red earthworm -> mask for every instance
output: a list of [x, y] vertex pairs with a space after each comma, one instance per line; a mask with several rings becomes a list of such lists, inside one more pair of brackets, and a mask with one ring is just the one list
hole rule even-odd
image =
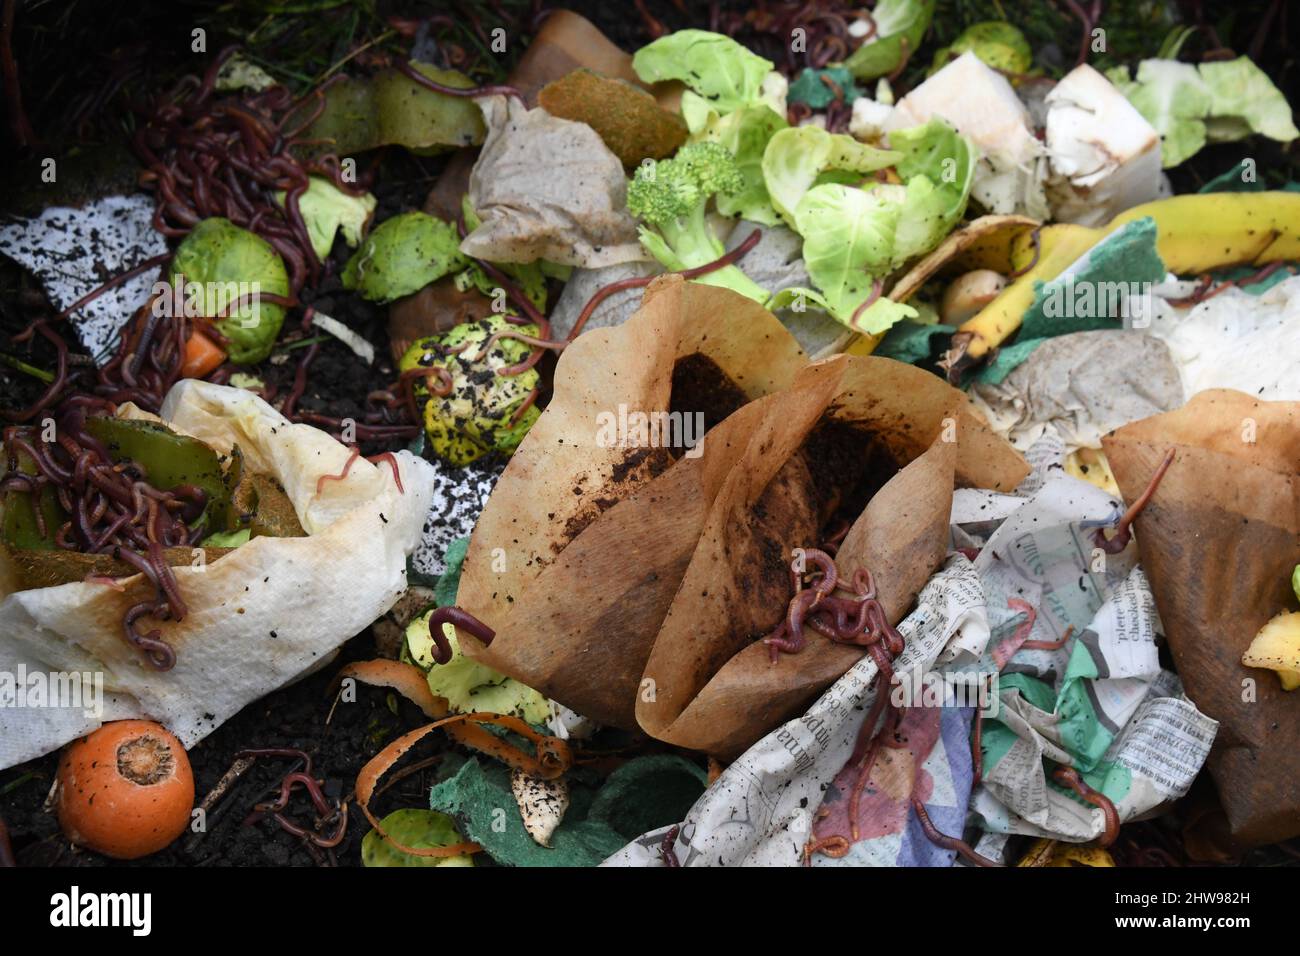
[[[620, 280], [603, 287], [594, 294], [581, 311], [568, 335], [561, 341], [545, 340], [550, 325], [542, 316], [539, 325], [540, 337], [528, 337], [520, 333], [508, 330], [494, 334], [483, 347], [475, 361], [480, 361], [499, 338], [516, 338], [534, 346], [534, 351], [521, 363], [499, 369], [497, 374], [504, 376], [517, 375], [535, 366], [545, 350], [561, 351], [578, 336], [600, 302], [615, 292], [647, 286], [656, 277], [650, 276]], [[738, 246], [717, 259], [702, 266], [673, 273], [690, 280], [733, 264], [738, 261], [761, 240], [761, 230], [756, 230]], [[479, 263], [487, 269], [496, 270], [489, 263]], [[528, 307], [535, 316], [540, 316], [529, 302]], [[497, 272], [498, 281], [506, 281], [504, 275]], [[527, 301], [520, 292], [518, 301]]]
[[371, 463], [376, 464], [380, 461], [386, 461], [390, 466], [395, 484], [400, 494], [404, 494], [404, 490], [401, 478], [400, 468], [395, 455], [393, 452], [384, 452], [366, 459]]
[[1097, 844], [1104, 848], [1113, 844], [1117, 838], [1121, 826], [1117, 809], [1109, 798], [1086, 783], [1075, 768], [1066, 766], [1058, 766], [1053, 773], [1053, 781], [1071, 790], [1085, 802], [1102, 810], [1105, 820], [1105, 828]]
[[5, 416], [11, 421], [18, 422], [28, 421], [44, 410], [56, 400], [68, 381], [68, 349], [63, 339], [51, 330], [43, 319], [34, 323], [22, 332], [14, 336], [12, 341], [21, 342], [30, 339], [33, 332], [37, 331], [55, 346], [57, 355], [54, 378], [36, 401], [23, 410], [16, 412], [6, 412]]
[[906, 67], [913, 53], [912, 45], [909, 39], [906, 35], [900, 35], [899, 42], [901, 53], [899, 63], [895, 68], [886, 78], [887, 82], [891, 84], [895, 83]]
[[433, 610], [428, 621], [429, 631], [434, 642], [433, 659], [437, 664], [447, 664], [452, 658], [453, 652], [442, 630], [442, 624], [450, 624], [469, 633], [486, 646], [490, 644], [495, 635], [494, 629], [457, 606], [448, 606]]
[[[248, 826], [261, 816], [270, 815], [281, 828], [293, 835], [305, 839], [322, 848], [337, 847], [345, 837], [348, 817], [346, 803], [335, 806], [326, 798], [317, 779], [312, 775], [312, 758], [303, 751], [289, 748], [245, 749], [236, 754], [236, 760], [266, 757], [294, 757], [303, 761], [303, 769], [288, 772], [280, 781], [278, 797], [273, 801], [256, 804], [243, 825]], [[284, 813], [294, 790], [301, 786], [307, 793], [317, 814], [316, 826], [310, 830], [295, 823]], [[335, 832], [328, 836], [321, 836], [318, 829], [336, 817], [338, 822]]]
[[1141, 512], [1150, 501], [1175, 457], [1176, 450], [1171, 447], [1166, 453], [1143, 492], [1125, 512], [1116, 526], [1114, 536], [1107, 540], [1104, 529], [1098, 529], [1093, 536], [1094, 544], [1108, 554], [1117, 554], [1123, 551], [1131, 538], [1131, 526]]
[[1020, 645], [1020, 649], [1025, 650], [1034, 650], [1053, 651], [1061, 649], [1066, 644], [1073, 633], [1074, 626], [1070, 624], [1060, 638], [1054, 641], [1030, 640], [1025, 641]]
[[318, 477], [316, 488], [316, 495], [321, 496], [325, 482], [330, 481], [342, 481], [347, 478], [353, 465], [360, 456], [360, 451], [359, 447], [355, 446], [350, 449], [349, 456], [342, 468], [341, 472], [337, 474], [323, 474]]
[[978, 853], [963, 840], [943, 834], [933, 824], [920, 798], [913, 796], [911, 800], [911, 806], [927, 838], [933, 843], [943, 848], [957, 852], [962, 858], [979, 867], [1001, 868], [1001, 864]]
[[680, 830], [680, 825], [673, 825], [666, 833], [658, 848], [660, 856], [666, 867], [673, 868], [679, 868], [681, 864], [675, 853], [675, 843]]
[[634, 0], [634, 6], [644, 25], [647, 33], [651, 39], [657, 39], [663, 37], [669, 32], [662, 22], [653, 16], [647, 8], [644, 0]]
[[130, 607], [123, 621], [123, 628], [128, 642], [145, 653], [145, 658], [155, 670], [164, 671], [172, 669], [176, 662], [176, 651], [167, 643], [161, 639], [161, 633], [157, 628], [142, 636], [135, 628], [135, 621], [146, 615], [153, 615], [161, 612], [158, 603], [143, 602]]
[[57, 315], [56, 322], [67, 318], [106, 292], [121, 285], [138, 276], [169, 261], [172, 253], [165, 253], [160, 255], [148, 258], [125, 272], [116, 275], [77, 300]]
[[836, 834], [824, 838], [811, 840], [806, 843], [804, 849], [803, 861], [805, 866], [810, 866], [813, 854], [820, 853], [832, 859], [839, 859], [847, 855], [851, 847], [849, 840], [843, 836]]
[[302, 771], [293, 771], [285, 775], [281, 782], [279, 796], [275, 801], [256, 805], [255, 809], [262, 812], [275, 811], [283, 811], [287, 807], [294, 789], [300, 785], [306, 790], [319, 815], [323, 817], [329, 815], [332, 810], [317, 781], [310, 773]]
[[[891, 707], [885, 724], [876, 735], [863, 758], [851, 793], [848, 811], [850, 823], [851, 840], [855, 842], [860, 839], [859, 815], [861, 798], [869, 782], [875, 763], [882, 748], [901, 749], [904, 745], [889, 738], [896, 737], [901, 723], [901, 712]], [[887, 698], [892, 680], [892, 666], [879, 669], [878, 679], [877, 700]], [[873, 704], [872, 712], [877, 709]]]
[[1278, 260], [1267, 264], [1254, 272], [1239, 279], [1225, 281], [1213, 286], [1213, 277], [1207, 273], [1201, 276], [1197, 290], [1187, 297], [1167, 300], [1172, 304], [1179, 306], [1189, 306], [1198, 304], [1216, 296], [1230, 288], [1242, 288], [1262, 281], [1277, 271], [1289, 265], [1285, 260]]
[[405, 76], [420, 85], [435, 92], [455, 97], [470, 98], [494, 95], [502, 95], [523, 100], [522, 94], [516, 87], [501, 84], [467, 88], [461, 88], [444, 85], [426, 76], [414, 67], [410, 61], [398, 58], [394, 62], [394, 66]]
[[517, 425], [526, 413], [528, 409], [534, 405], [541, 393], [540, 387], [534, 387], [528, 394], [520, 405], [511, 416], [510, 423], [511, 426]]
[[[618, 281], [603, 287], [590, 298], [576, 319], [573, 327], [566, 338], [567, 342], [576, 339], [599, 304], [610, 295], [627, 289], [645, 287], [657, 277], [635, 277]], [[669, 274], [676, 274], [690, 280], [736, 263], [759, 243], [763, 231], [756, 229], [740, 244], [717, 259], [702, 266]]]
[[[334, 833], [329, 836], [325, 836], [294, 823], [281, 812], [275, 812], [271, 815], [281, 828], [292, 835], [309, 840], [312, 844], [323, 849], [328, 849], [336, 847], [341, 844], [346, 835], [348, 817], [345, 806], [337, 810], [338, 824]], [[320, 820], [321, 825], [328, 822], [329, 818]]]
[[850, 328], [863, 334], [868, 334], [857, 325], [858, 320], [863, 313], [880, 299], [883, 289], [883, 281], [879, 278], [873, 278], [871, 290], [866, 300], [858, 306], [852, 314], [849, 323]]
[[1081, 32], [1078, 53], [1075, 66], [1079, 66], [1087, 61], [1092, 32], [1101, 13], [1101, 0], [1095, 0], [1090, 11], [1086, 11], [1076, 0], [1063, 0], [1069, 10], [1079, 21]]

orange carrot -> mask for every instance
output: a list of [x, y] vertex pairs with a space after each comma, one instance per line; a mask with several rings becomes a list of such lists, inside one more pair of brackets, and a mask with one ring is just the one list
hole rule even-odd
[[184, 360], [181, 370], [183, 376], [187, 378], [204, 378], [219, 366], [226, 358], [226, 353], [202, 332], [194, 331], [186, 342]]

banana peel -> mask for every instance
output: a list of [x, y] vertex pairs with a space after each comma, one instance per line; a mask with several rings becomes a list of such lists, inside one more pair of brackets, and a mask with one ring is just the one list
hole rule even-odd
[[[1032, 303], [1038, 283], [1053, 280], [1096, 243], [1125, 224], [1150, 215], [1157, 223], [1157, 250], [1169, 271], [1179, 275], [1193, 275], [1235, 265], [1259, 265], [1280, 260], [1300, 259], [1300, 193], [1274, 192], [1190, 194], [1151, 202], [1131, 208], [1100, 229], [1062, 223], [1044, 227], [1039, 234], [1040, 248], [1037, 263], [1015, 279], [992, 303], [960, 327], [942, 364], [952, 378], [1012, 337]], [[1018, 235], [1014, 241], [1011, 258], [1019, 269], [1033, 261], [1032, 236]]]

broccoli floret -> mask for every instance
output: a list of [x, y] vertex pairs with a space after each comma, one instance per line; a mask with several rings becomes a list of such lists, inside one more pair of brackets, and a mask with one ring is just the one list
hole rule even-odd
[[[681, 271], [705, 265], [721, 257], [726, 251], [710, 227], [706, 214], [709, 199], [717, 193], [733, 193], [744, 185], [743, 176], [729, 152], [719, 144], [710, 141], [685, 145], [674, 157], [639, 167], [628, 189], [628, 210], [643, 221], [640, 231], [641, 240], [646, 249], [669, 270]], [[750, 279], [734, 264], [700, 276], [698, 281], [729, 288], [760, 302], [766, 301], [768, 293]]]

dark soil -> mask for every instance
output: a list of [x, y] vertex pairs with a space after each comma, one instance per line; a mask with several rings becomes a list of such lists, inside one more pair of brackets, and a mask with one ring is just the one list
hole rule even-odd
[[884, 441], [870, 431], [827, 416], [810, 432], [801, 449], [806, 458], [814, 481], [813, 488], [820, 522], [824, 526], [836, 519], [854, 522], [872, 498], [902, 467]]
[[747, 395], [723, 370], [714, 360], [701, 353], [694, 353], [678, 360], [674, 366], [670, 396], [670, 413], [688, 415], [702, 414], [704, 418], [704, 432], [708, 431], [747, 402]]

